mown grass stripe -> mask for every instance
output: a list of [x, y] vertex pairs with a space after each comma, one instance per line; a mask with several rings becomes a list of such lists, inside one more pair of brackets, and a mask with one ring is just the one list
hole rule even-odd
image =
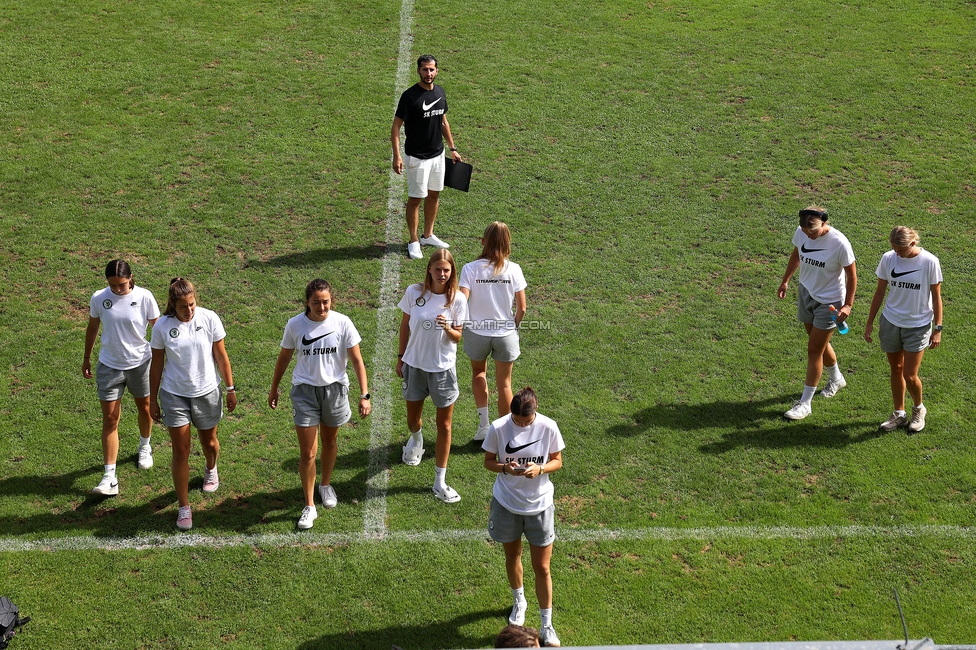
[[[296, 546], [333, 546], [382, 541], [410, 543], [447, 543], [488, 539], [485, 529], [450, 529], [431, 531], [387, 531], [380, 537], [367, 530], [363, 534], [345, 533], [291, 532], [248, 535], [214, 535], [192, 534], [152, 535], [123, 538], [109, 538], [82, 536], [28, 540], [16, 538], [0, 538], [0, 552], [114, 550], [172, 549], [190, 547], [221, 548], [245, 546], [280, 548]], [[976, 528], [939, 525], [911, 525], [889, 526], [852, 525], [834, 526], [795, 527], [729, 526], [693, 528], [642, 528], [630, 530], [617, 530], [598, 528], [557, 528], [557, 539], [562, 542], [665, 541], [719, 540], [727, 539], [762, 540], [786, 539], [807, 540], [842, 538], [870, 538], [879, 539], [924, 538], [976, 539]]]

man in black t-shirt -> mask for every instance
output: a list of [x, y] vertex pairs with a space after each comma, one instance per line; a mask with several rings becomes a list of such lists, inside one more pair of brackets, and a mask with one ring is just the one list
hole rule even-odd
[[[441, 248], [450, 247], [432, 233], [439, 205], [439, 194], [443, 190], [445, 167], [443, 139], [447, 140], [452, 159], [457, 162], [462, 160], [455, 147], [446, 114], [448, 107], [444, 89], [433, 83], [438, 72], [436, 59], [430, 55], [423, 55], [418, 60], [418, 73], [420, 81], [402, 93], [396, 110], [391, 133], [393, 156], [392, 168], [395, 173], [402, 174], [405, 165], [400, 153], [400, 127], [404, 126], [406, 140], [404, 148], [408, 181], [408, 198], [406, 206], [406, 217], [409, 233], [408, 253], [411, 259], [422, 259], [421, 244]], [[424, 208], [424, 223], [423, 236], [418, 239], [419, 212], [422, 201]]]

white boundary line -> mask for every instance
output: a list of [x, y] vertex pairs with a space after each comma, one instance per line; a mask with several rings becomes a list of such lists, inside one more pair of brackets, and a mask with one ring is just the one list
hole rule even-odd
[[[389, 475], [385, 462], [385, 450], [392, 433], [392, 408], [390, 395], [396, 379], [389, 367], [395, 353], [398, 334], [391, 328], [396, 321], [396, 307], [400, 281], [400, 268], [402, 252], [398, 246], [403, 225], [403, 205], [404, 177], [393, 172], [392, 167], [389, 172], [387, 213], [385, 235], [387, 247], [383, 260], [374, 354], [371, 363], [373, 374], [371, 391], [375, 396], [371, 417], [369, 453], [367, 467], [367, 487], [363, 516], [363, 534], [366, 539], [382, 539], [387, 535], [386, 518], [386, 495]], [[413, 39], [412, 28], [413, 0], [403, 0], [400, 13], [400, 38], [393, 107], [395, 112], [400, 94], [408, 82]]]
[[[488, 541], [487, 530], [481, 529], [427, 531], [387, 531], [384, 525], [383, 535], [376, 535], [375, 531], [364, 530], [363, 534], [298, 532], [248, 535], [213, 535], [185, 534], [140, 536], [129, 538], [103, 538], [83, 536], [29, 540], [0, 537], [0, 552], [58, 551], [175, 549], [189, 547], [223, 548], [247, 546], [271, 548], [334, 546], [376, 542], [380, 541], [425, 544], [440, 542]], [[876, 526], [853, 525], [801, 527], [726, 526], [706, 528], [641, 528], [629, 530], [616, 530], [597, 528], [557, 528], [557, 540], [566, 543], [579, 543], [625, 541], [656, 541], [673, 542], [723, 540], [820, 540], [840, 538], [895, 539], [918, 538], [936, 538], [976, 540], [976, 527], [928, 525]]]

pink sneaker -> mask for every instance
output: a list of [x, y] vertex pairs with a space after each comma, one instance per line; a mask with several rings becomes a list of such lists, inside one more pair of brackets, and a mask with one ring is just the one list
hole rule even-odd
[[219, 486], [219, 479], [216, 466], [212, 469], [206, 469], [203, 486], [203, 492], [208, 493], [215, 492]]
[[190, 506], [182, 506], [179, 507], [177, 523], [176, 524], [179, 529], [184, 531], [192, 529], [192, 515]]

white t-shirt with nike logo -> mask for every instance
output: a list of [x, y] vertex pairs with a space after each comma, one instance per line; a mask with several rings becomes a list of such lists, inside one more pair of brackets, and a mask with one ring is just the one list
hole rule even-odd
[[292, 379], [292, 385], [304, 384], [314, 386], [325, 386], [337, 383], [348, 386], [350, 382], [346, 373], [348, 354], [348, 349], [361, 343], [361, 338], [355, 326], [347, 316], [330, 310], [325, 320], [321, 322], [312, 321], [303, 313], [295, 316], [287, 322], [281, 342], [281, 348], [295, 350], [295, 363]]
[[[531, 424], [526, 427], [517, 426], [511, 419], [510, 414], [496, 420], [492, 423], [482, 448], [487, 452], [496, 454], [500, 462], [505, 463], [513, 461], [524, 467], [530, 462], [543, 466], [549, 459], [550, 454], [563, 451], [565, 445], [558, 426], [554, 420], [537, 412]], [[533, 479], [518, 475], [498, 473], [493, 488], [493, 496], [504, 507], [511, 512], [524, 515], [535, 515], [548, 509], [553, 503], [554, 487], [547, 473]]]

